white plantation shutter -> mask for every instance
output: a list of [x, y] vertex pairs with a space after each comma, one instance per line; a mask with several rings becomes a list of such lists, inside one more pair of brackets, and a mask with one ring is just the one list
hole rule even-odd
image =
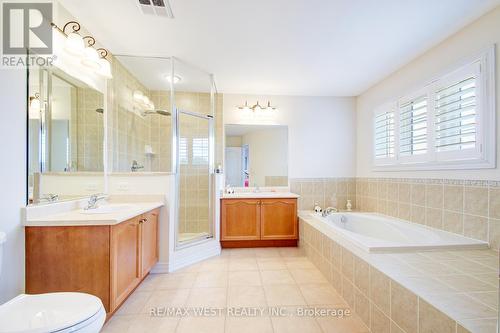
[[395, 115], [394, 111], [388, 111], [377, 114], [375, 117], [374, 127], [375, 139], [375, 159], [384, 159], [391, 158], [395, 157]]
[[193, 142], [192, 161], [193, 165], [204, 165], [208, 164], [209, 152], [208, 146], [209, 144], [208, 138], [193, 138]]
[[187, 138], [183, 137], [181, 137], [179, 141], [179, 160], [180, 164], [185, 165], [189, 163], [188, 158], [188, 143]]
[[436, 104], [435, 108], [436, 116], [435, 130], [436, 134], [436, 151], [461, 150], [474, 148], [476, 143], [476, 81], [473, 76], [440, 91], [436, 92]]
[[427, 95], [423, 95], [399, 104], [399, 155], [403, 157], [406, 156], [422, 155], [427, 153], [428, 137], [427, 138], [428, 128], [428, 104]]

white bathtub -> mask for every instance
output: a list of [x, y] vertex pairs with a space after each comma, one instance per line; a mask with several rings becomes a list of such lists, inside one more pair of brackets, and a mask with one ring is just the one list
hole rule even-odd
[[488, 243], [447, 232], [379, 214], [371, 213], [333, 213], [327, 217], [323, 217], [319, 214], [310, 212], [310, 216], [326, 224], [328, 229], [354, 243], [358, 246], [369, 252], [392, 252], [418, 250], [451, 249], [484, 249], [488, 248]]

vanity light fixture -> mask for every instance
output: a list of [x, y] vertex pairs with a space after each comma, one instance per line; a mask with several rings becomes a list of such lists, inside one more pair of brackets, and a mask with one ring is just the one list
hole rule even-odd
[[[181, 76], [175, 75], [173, 77], [173, 84], [176, 84], [182, 80]], [[165, 74], [165, 80], [166, 78], [167, 82], [171, 83], [172, 81], [172, 76], [167, 74], [166, 76]]]
[[79, 33], [81, 26], [77, 21], [68, 21], [61, 30], [55, 23], [51, 23], [51, 26], [66, 37], [64, 48], [65, 52], [74, 57], [80, 58], [80, 61], [82, 65], [92, 70], [98, 74], [106, 78], [112, 78], [110, 62], [106, 58], [108, 54], [107, 50], [103, 48], [95, 49], [94, 46], [96, 42], [95, 38], [91, 36], [81, 36]]
[[269, 100], [266, 107], [261, 105], [260, 104], [258, 100], [255, 105], [249, 106], [247, 101], [246, 100], [244, 105], [237, 106], [238, 108], [239, 109], [245, 111], [254, 111], [252, 112], [265, 110], [268, 111], [274, 111], [278, 108], [276, 106], [272, 106]]

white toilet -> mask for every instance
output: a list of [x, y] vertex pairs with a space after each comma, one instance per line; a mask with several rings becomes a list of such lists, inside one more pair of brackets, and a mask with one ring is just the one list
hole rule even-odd
[[[33, 295], [22, 294], [5, 303], [0, 306], [0, 333], [46, 333], [51, 332], [64, 333], [69, 332], [96, 333], [100, 331], [104, 323], [107, 314], [101, 301], [98, 297], [89, 294], [70, 292], [61, 292], [59, 293], [52, 293]], [[3, 244], [6, 239], [5, 234], [0, 231], [0, 276], [1, 274], [2, 252]]]

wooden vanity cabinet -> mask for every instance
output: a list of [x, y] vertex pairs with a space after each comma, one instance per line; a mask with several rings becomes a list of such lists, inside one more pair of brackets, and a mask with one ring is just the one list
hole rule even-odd
[[264, 199], [221, 199], [221, 241], [222, 247], [252, 247], [275, 246], [296, 246], [298, 237], [297, 204], [297, 198], [269, 198]]
[[25, 228], [26, 244], [26, 293], [35, 294], [53, 292], [82, 292], [92, 294], [101, 299], [109, 316], [119, 307], [146, 276], [158, 260], [158, 224], [159, 208], [115, 225], [77, 226], [38, 226]]

